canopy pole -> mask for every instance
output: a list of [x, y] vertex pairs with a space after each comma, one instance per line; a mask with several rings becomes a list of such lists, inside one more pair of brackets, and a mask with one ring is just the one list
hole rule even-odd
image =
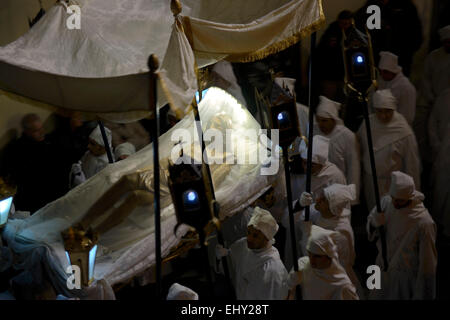
[[155, 239], [156, 275], [156, 286], [157, 296], [159, 300], [162, 300], [161, 279], [162, 260], [161, 255], [161, 232], [160, 209], [160, 184], [159, 151], [159, 113], [157, 106], [157, 86], [159, 62], [155, 54], [149, 56], [148, 64], [150, 71], [150, 88], [149, 93], [150, 119], [154, 121], [151, 127], [151, 133], [153, 145], [153, 167], [154, 189], [154, 209]]
[[[295, 231], [295, 226], [294, 211], [292, 203], [292, 194], [290, 174], [289, 168], [288, 153], [288, 145], [282, 146], [283, 157], [283, 161], [285, 173], [285, 179], [287, 195], [287, 199], [288, 205], [290, 234], [293, 262], [294, 271], [297, 272], [299, 271], [298, 259], [297, 250], [297, 239]], [[296, 286], [296, 299], [301, 301], [301, 291], [299, 290], [299, 286]]]
[[[198, 136], [201, 141], [202, 151], [202, 161], [205, 165], [211, 190], [213, 200], [216, 200], [212, 177], [209, 164], [206, 150], [206, 146], [203, 137], [203, 132], [201, 126], [201, 122], [200, 115], [197, 103], [194, 96], [193, 104], [193, 108], [196, 124]], [[233, 287], [229, 270], [228, 262], [226, 256], [221, 259], [227, 284], [232, 294], [234, 300], [236, 299], [235, 294], [234, 287]], [[216, 230], [218, 243], [223, 246], [224, 242], [223, 236], [221, 231], [218, 227]], [[202, 90], [201, 86], [200, 81], [198, 81], [199, 93], [199, 99], [201, 102], [202, 96]], [[208, 269], [208, 275], [210, 276], [209, 271]]]
[[[313, 133], [314, 121], [314, 114], [312, 104], [312, 85], [313, 57], [314, 57], [316, 41], [316, 31], [311, 36], [310, 52], [309, 71], [309, 88], [308, 95], [309, 117], [308, 140], [307, 158], [306, 187], [306, 192], [311, 193], [311, 181], [312, 159], [313, 137], [314, 131]], [[305, 209], [305, 221], [309, 221], [310, 217], [310, 208], [308, 205]]]
[[[377, 212], [380, 213], [382, 212], [378, 185], [376, 168], [373, 148], [373, 144], [371, 130], [370, 122], [368, 112], [367, 96], [363, 96], [360, 94], [359, 98], [363, 106], [363, 114], [365, 122], [369, 153], [374, 190], [375, 195]], [[386, 272], [388, 268], [387, 249], [385, 233], [384, 227], [380, 226], [378, 229], [380, 235], [380, 239], [382, 248], [382, 254], [384, 269]]]
[[110, 145], [107, 138], [103, 122], [100, 120], [98, 120], [98, 124], [101, 132], [102, 137], [105, 147], [109, 163], [114, 163], [114, 159], [112, 153], [112, 149], [111, 151]]

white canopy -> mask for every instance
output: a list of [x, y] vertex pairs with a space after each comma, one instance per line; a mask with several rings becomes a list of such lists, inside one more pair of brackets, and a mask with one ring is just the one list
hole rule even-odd
[[[182, 112], [191, 101], [197, 88], [195, 65], [202, 67], [223, 59], [235, 62], [245, 62], [263, 58], [268, 55], [283, 50], [319, 28], [325, 22], [321, 0], [182, 0], [182, 13], [173, 19], [169, 0], [71, 0], [68, 4], [61, 2], [52, 7], [40, 21], [22, 37], [6, 46], [0, 48], [0, 89], [54, 106], [87, 112], [100, 113], [111, 120], [122, 121], [140, 118], [148, 114], [149, 100], [148, 70], [147, 61], [150, 54], [155, 54], [161, 62], [160, 74], [164, 84], [158, 86], [158, 107], [164, 106], [169, 101], [174, 108]], [[76, 4], [81, 8], [81, 29], [69, 30], [66, 24], [69, 17], [66, 6]]]

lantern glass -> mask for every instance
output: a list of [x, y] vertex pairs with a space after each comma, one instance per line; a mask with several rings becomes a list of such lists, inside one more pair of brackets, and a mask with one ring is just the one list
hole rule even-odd
[[2, 226], [5, 224], [6, 224], [12, 203], [13, 199], [13, 197], [11, 196], [0, 201], [0, 226]]
[[90, 280], [93, 279], [94, 270], [96, 254], [97, 250], [97, 245], [96, 245], [90, 250], [89, 255], [89, 278]]
[[198, 193], [194, 190], [192, 189], [188, 189], [190, 190], [185, 191], [182, 196], [184, 209], [187, 211], [191, 211], [200, 209], [200, 201]]
[[[198, 91], [195, 93], [197, 104], [200, 103], [200, 96]], [[204, 98], [206, 94], [209, 89], [204, 89], [206, 90], [202, 90], [202, 98]]]

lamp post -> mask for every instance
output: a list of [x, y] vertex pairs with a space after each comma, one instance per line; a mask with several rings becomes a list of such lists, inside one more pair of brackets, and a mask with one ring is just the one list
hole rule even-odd
[[206, 239], [207, 233], [213, 231], [209, 227], [211, 222], [216, 225], [217, 230], [219, 224], [218, 219], [215, 217], [219, 210], [218, 202], [214, 200], [209, 180], [204, 163], [200, 164], [194, 164], [193, 159], [183, 154], [183, 149], [180, 156], [182, 163], [176, 165], [169, 161], [169, 176], [168, 183], [178, 222], [175, 228], [175, 234], [178, 227], [182, 224], [186, 224], [196, 229], [199, 235], [199, 239], [205, 267], [204, 270], [206, 274], [211, 297], [214, 295], [213, 284], [211, 274], [209, 268], [209, 263]]
[[[270, 128], [279, 130], [279, 139], [283, 152], [283, 160], [285, 172], [287, 196], [289, 216], [289, 220], [293, 261], [294, 271], [299, 271], [297, 251], [297, 241], [295, 231], [294, 211], [292, 201], [291, 181], [290, 178], [289, 166], [288, 147], [299, 136], [301, 136], [300, 132], [297, 112], [295, 98], [286, 96], [286, 94], [280, 94], [274, 102], [269, 104]], [[299, 298], [299, 292], [297, 296]]]
[[[374, 58], [370, 34], [367, 29], [365, 35], [355, 28], [354, 21], [348, 34], [342, 30], [344, 42], [343, 51], [345, 71], [345, 83], [349, 95], [354, 94], [362, 105], [367, 137], [370, 162], [374, 188], [377, 212], [382, 212], [378, 184], [370, 123], [367, 104], [369, 91], [373, 88], [377, 86], [376, 79]], [[384, 266], [384, 270], [388, 270], [387, 251], [387, 247], [384, 226], [378, 228], [380, 236], [381, 246], [381, 252]]]

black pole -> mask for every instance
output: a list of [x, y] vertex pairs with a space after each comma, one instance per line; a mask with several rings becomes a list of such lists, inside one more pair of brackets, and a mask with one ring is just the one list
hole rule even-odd
[[[309, 90], [308, 94], [309, 114], [308, 143], [307, 156], [306, 189], [306, 192], [311, 193], [311, 180], [312, 158], [313, 137], [314, 131], [313, 133], [314, 121], [314, 116], [312, 104], [312, 74], [313, 58], [315, 49], [316, 39], [316, 33], [314, 32], [311, 36], [310, 60], [309, 63]], [[310, 215], [310, 208], [308, 205], [305, 209], [305, 221], [309, 221]]]
[[[297, 272], [299, 271], [297, 249], [297, 242], [295, 230], [294, 212], [292, 204], [292, 195], [290, 174], [289, 170], [288, 155], [288, 146], [282, 146], [283, 152], [283, 160], [285, 173], [286, 183], [287, 197], [289, 216], [289, 220], [290, 234], [293, 262], [294, 271]], [[297, 285], [297, 299], [299, 299], [301, 293]]]
[[204, 299], [206, 300], [210, 300], [214, 297], [213, 280], [212, 282], [211, 272], [209, 266], [209, 262], [208, 251], [207, 247], [205, 243], [206, 238], [203, 230], [199, 230], [199, 237], [201, 249], [201, 253], [203, 257], [202, 257], [204, 261], [204, 270], [206, 274], [208, 285], [209, 295], [209, 299]]
[[[202, 161], [204, 161], [209, 182], [211, 188], [211, 192], [213, 200], [216, 200], [215, 194], [210, 167], [208, 161], [207, 153], [205, 152], [206, 148], [206, 145], [203, 138], [203, 132], [201, 126], [201, 122], [200, 115], [197, 103], [195, 97], [193, 103], [194, 111], [194, 115], [196, 123], [198, 136], [201, 140], [202, 152]], [[235, 299], [235, 292], [233, 287], [229, 270], [228, 262], [226, 257], [222, 257], [221, 261], [223, 266], [225, 276], [230, 290], [233, 296], [233, 299]], [[222, 233], [220, 229], [217, 229], [217, 239], [219, 244], [223, 246], [224, 245], [224, 241]], [[202, 97], [202, 93], [199, 89], [199, 100], [201, 101]]]
[[109, 163], [114, 163], [114, 159], [113, 158], [111, 149], [106, 134], [103, 122], [100, 120], [98, 120], [98, 124], [101, 132], [102, 138], [104, 142], [105, 147]]
[[162, 299], [161, 272], [162, 267], [161, 248], [161, 233], [160, 210], [160, 190], [159, 147], [159, 111], [157, 107], [157, 83], [158, 75], [156, 72], [159, 66], [158, 58], [153, 54], [149, 58], [148, 64], [150, 71], [150, 99], [149, 103], [150, 105], [151, 117], [153, 121], [153, 125], [151, 127], [151, 131], [153, 146], [153, 162], [154, 190], [154, 202], [155, 244], [156, 270], [156, 284], [157, 296], [160, 300]]
[[[382, 212], [379, 193], [376, 168], [374, 155], [372, 138], [370, 122], [368, 112], [368, 108], [367, 101], [365, 97], [360, 96], [363, 107], [363, 113], [365, 121], [366, 126], [366, 130], [370, 160], [373, 181], [375, 197], [376, 201], [377, 212]], [[388, 269], [387, 252], [386, 240], [384, 228], [383, 226], [379, 226], [379, 231], [382, 249], [382, 256], [384, 264], [384, 268], [385, 272]]]

